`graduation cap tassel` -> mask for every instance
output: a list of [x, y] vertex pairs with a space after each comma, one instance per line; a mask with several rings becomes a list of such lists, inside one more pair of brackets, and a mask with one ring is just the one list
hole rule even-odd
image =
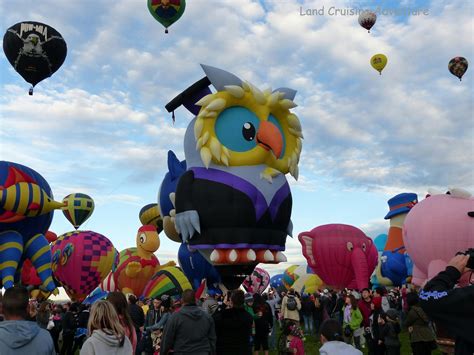
[[175, 123], [175, 118], [174, 109], [172, 112], [172, 116], [173, 124]]

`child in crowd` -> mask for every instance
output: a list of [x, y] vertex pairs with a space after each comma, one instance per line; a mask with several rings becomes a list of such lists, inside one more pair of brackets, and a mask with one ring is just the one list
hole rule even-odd
[[378, 319], [380, 335], [379, 345], [381, 341], [385, 346], [387, 355], [400, 355], [400, 350], [401, 344], [399, 338], [399, 334], [401, 330], [399, 322], [398, 312], [393, 309], [389, 309], [386, 314], [380, 314]]

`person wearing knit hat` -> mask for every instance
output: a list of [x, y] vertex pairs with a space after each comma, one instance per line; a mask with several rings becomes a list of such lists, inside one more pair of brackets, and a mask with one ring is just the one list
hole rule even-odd
[[381, 306], [382, 304], [382, 299], [379, 295], [372, 298], [371, 308], [372, 312], [369, 318], [369, 325], [371, 336], [371, 344], [368, 344], [368, 348], [373, 350], [373, 354], [385, 354], [385, 346], [381, 337], [380, 332], [380, 328], [378, 322], [379, 316], [384, 313]]
[[387, 355], [399, 355], [401, 345], [399, 337], [401, 330], [398, 318], [398, 312], [394, 309], [389, 309], [385, 314], [381, 314], [378, 319], [380, 335], [380, 339], [379, 342], [383, 342], [385, 346]]

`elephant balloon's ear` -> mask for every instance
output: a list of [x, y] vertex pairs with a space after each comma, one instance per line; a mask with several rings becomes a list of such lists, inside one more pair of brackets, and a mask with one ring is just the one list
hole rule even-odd
[[314, 258], [312, 249], [313, 245], [313, 238], [309, 236], [304, 234], [300, 234], [298, 237], [299, 240], [302, 245], [302, 251], [305, 258], [313, 265], [315, 264], [315, 258]]
[[215, 87], [217, 91], [223, 91], [225, 86], [234, 85], [238, 86], [242, 86], [242, 80], [233, 74], [224, 70], [207, 65], [201, 64], [201, 66], [207, 77], [210, 81], [213, 86]]
[[273, 91], [274, 92], [278, 91], [284, 94], [283, 99], [287, 99], [293, 101], [295, 97], [297, 92], [296, 90], [284, 87], [280, 88], [278, 88]]

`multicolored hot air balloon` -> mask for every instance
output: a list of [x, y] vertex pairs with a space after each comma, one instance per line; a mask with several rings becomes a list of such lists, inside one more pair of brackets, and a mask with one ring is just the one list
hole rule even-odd
[[365, 10], [359, 14], [358, 22], [363, 28], [367, 29], [370, 34], [370, 29], [372, 28], [376, 21], [377, 17], [375, 13], [368, 10]]
[[34, 170], [22, 165], [5, 161], [0, 161], [0, 278], [1, 284], [5, 289], [13, 286], [14, 278], [21, 261], [28, 258], [36, 269], [40, 270], [39, 275], [42, 283], [41, 288], [46, 291], [52, 292], [57, 289], [52, 278], [51, 263], [51, 250], [45, 236], [53, 217], [53, 211], [62, 207], [62, 203], [54, 201], [50, 186], [44, 178]]
[[244, 279], [242, 285], [247, 292], [253, 294], [255, 293], [262, 294], [268, 286], [270, 282], [270, 277], [269, 273], [265, 270], [261, 268], [256, 267], [253, 272]]
[[136, 247], [124, 249], [120, 253], [119, 264], [114, 273], [114, 279], [117, 289], [125, 293], [132, 293], [137, 296], [141, 295], [149, 279], [159, 270], [167, 266], [175, 266], [175, 262], [169, 262], [164, 265], [160, 265], [158, 258], [153, 254], [160, 248], [160, 239], [155, 227], [151, 225], [146, 225], [139, 228], [136, 238]]
[[160, 213], [160, 206], [156, 203], [152, 203], [146, 205], [140, 210], [139, 215], [140, 222], [144, 225], [153, 225], [156, 229], [159, 234], [163, 229], [163, 221], [162, 217]]
[[165, 33], [168, 33], [168, 27], [170, 26], [180, 18], [184, 12], [186, 5], [186, 0], [148, 0], [148, 8], [152, 16], [165, 27]]
[[291, 287], [296, 291], [303, 295], [303, 293], [310, 294], [315, 293], [319, 289], [323, 288], [324, 284], [320, 277], [313, 272], [309, 266], [303, 265], [296, 269], [294, 274], [298, 276], [297, 278]]
[[34, 86], [44, 79], [50, 76], [60, 68], [66, 58], [67, 48], [66, 43], [60, 33], [50, 26], [42, 23], [30, 21], [24, 21], [11, 26], [6, 32], [3, 39], [3, 48], [7, 58], [10, 63], [19, 74], [28, 82], [32, 84], [28, 94], [32, 95]]
[[147, 298], [151, 298], [160, 297], [163, 295], [174, 296], [180, 296], [184, 290], [189, 289], [193, 289], [189, 281], [181, 270], [177, 267], [165, 267], [154, 275], [148, 283], [145, 288], [142, 295]]
[[62, 235], [53, 243], [52, 247], [53, 259], [52, 266], [55, 277], [65, 289], [69, 297], [74, 301], [83, 301], [100, 283], [111, 271], [116, 261], [117, 252], [110, 240], [106, 237], [98, 233], [91, 231], [73, 231]]
[[289, 267], [284, 271], [283, 276], [282, 282], [284, 286], [287, 290], [291, 287], [297, 278], [298, 277], [295, 273], [295, 270], [299, 268], [299, 265], [293, 265]]
[[458, 77], [461, 82], [462, 78], [462, 77], [467, 70], [468, 68], [468, 62], [466, 58], [462, 57], [456, 57], [451, 59], [448, 65], [448, 68], [451, 73], [452, 74], [457, 77]]
[[381, 76], [382, 71], [385, 67], [387, 63], [388, 59], [387, 58], [384, 54], [376, 54], [370, 59], [370, 63], [373, 68], [378, 71]]
[[63, 203], [66, 205], [61, 209], [64, 215], [73, 226], [77, 230], [92, 214], [94, 210], [95, 205], [93, 199], [89, 196], [85, 194], [81, 193], [74, 193], [66, 196], [63, 200]]

